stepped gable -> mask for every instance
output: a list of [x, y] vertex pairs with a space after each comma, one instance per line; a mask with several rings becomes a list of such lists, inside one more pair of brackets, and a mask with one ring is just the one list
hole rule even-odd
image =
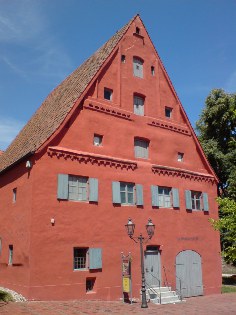
[[34, 152], [49, 139], [60, 126], [73, 107], [74, 103], [82, 94], [88, 85], [97, 73], [128, 29], [130, 25], [136, 17], [134, 17], [98, 50], [60, 84], [51, 92], [39, 108], [3, 154], [0, 154], [0, 172], [1, 172], [29, 154]]

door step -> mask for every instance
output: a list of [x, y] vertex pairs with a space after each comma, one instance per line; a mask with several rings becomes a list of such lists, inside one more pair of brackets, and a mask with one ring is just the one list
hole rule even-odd
[[173, 304], [182, 302], [182, 301], [179, 295], [169, 287], [150, 287], [152, 288], [147, 288], [146, 291], [147, 300], [155, 304]]

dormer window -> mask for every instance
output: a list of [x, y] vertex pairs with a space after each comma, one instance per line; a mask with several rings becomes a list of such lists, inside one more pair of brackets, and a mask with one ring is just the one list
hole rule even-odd
[[104, 99], [111, 101], [112, 101], [112, 95], [113, 91], [110, 89], [104, 88]]
[[172, 108], [168, 107], [165, 107], [165, 117], [167, 118], [171, 118], [172, 114]]
[[133, 59], [133, 72], [134, 76], [141, 78], [143, 78], [143, 60], [140, 59], [135, 57]]

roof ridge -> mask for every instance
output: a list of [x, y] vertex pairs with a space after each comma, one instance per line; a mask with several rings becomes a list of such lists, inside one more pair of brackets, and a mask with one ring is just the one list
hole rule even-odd
[[52, 90], [40, 106], [32, 116], [3, 154], [0, 156], [0, 173], [30, 153], [34, 152], [42, 146], [53, 134], [60, 126], [73, 107], [74, 103], [82, 94], [86, 88], [98, 72], [104, 63], [113, 51], [116, 46], [126, 32], [133, 21], [138, 16], [136, 15], [126, 24], [119, 30], [104, 44], [69, 75], [56, 87]]

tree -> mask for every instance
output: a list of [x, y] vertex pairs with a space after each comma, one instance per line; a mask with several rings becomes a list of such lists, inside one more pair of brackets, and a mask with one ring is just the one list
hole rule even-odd
[[235, 239], [236, 233], [236, 201], [233, 200], [228, 198], [217, 198], [217, 201], [220, 207], [221, 213], [221, 218], [218, 220], [210, 219], [210, 220], [213, 225], [213, 227], [221, 232], [223, 242], [222, 246], [223, 252], [222, 252], [224, 257], [227, 262], [232, 262], [236, 265], [236, 237]]
[[209, 161], [220, 181], [218, 188], [219, 195], [222, 197], [217, 199], [220, 211], [220, 219], [216, 220], [210, 219], [213, 227], [221, 232], [221, 240], [223, 255], [227, 262], [232, 262], [236, 265], [236, 179], [236, 94], [227, 94], [223, 89], [216, 89], [211, 91], [209, 95], [206, 99], [205, 106], [196, 125], [199, 135], [198, 137], [202, 145], [204, 151]]
[[219, 190], [222, 196], [227, 196], [236, 200], [236, 94], [229, 94], [221, 89], [216, 89], [211, 91], [209, 95], [206, 99], [205, 106], [196, 125], [199, 136], [198, 136], [206, 155], [220, 181]]

